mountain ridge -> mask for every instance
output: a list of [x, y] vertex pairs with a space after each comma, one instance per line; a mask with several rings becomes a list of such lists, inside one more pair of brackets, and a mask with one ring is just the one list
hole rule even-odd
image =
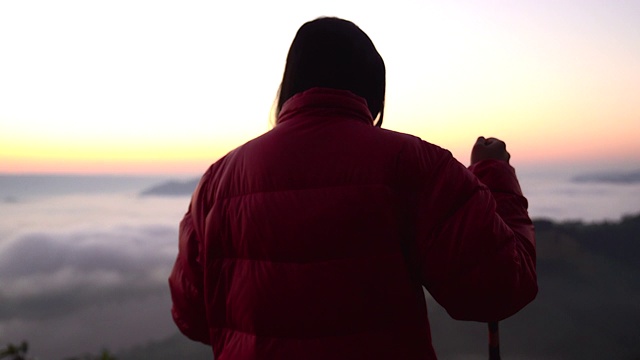
[[[501, 345], [504, 358], [569, 359], [615, 358], [620, 359], [640, 359], [640, 343], [636, 342], [640, 335], [640, 284], [636, 281], [640, 276], [640, 213], [614, 222], [585, 223], [581, 222], [556, 222], [544, 219], [533, 220], [537, 233], [539, 295], [534, 301], [514, 316], [501, 322]], [[481, 358], [486, 356], [485, 342], [486, 324], [452, 320], [432, 298], [427, 295], [428, 308], [434, 346], [439, 357], [444, 359]], [[166, 359], [187, 358], [197, 360], [212, 360], [211, 350], [208, 346], [191, 341], [177, 332], [171, 336], [116, 355], [119, 360]]]

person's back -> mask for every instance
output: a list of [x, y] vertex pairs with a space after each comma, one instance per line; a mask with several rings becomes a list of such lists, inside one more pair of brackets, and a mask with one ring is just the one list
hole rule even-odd
[[324, 87], [312, 87], [295, 93], [280, 103], [278, 121], [274, 129], [240, 147], [212, 165], [195, 191], [190, 209], [181, 225], [181, 249], [171, 280], [174, 319], [186, 336], [212, 345], [216, 359], [342, 359], [365, 358], [434, 359], [422, 285], [456, 318], [483, 321], [499, 320], [516, 312], [535, 296], [535, 252], [533, 230], [512, 169], [505, 161], [479, 161], [479, 173], [486, 173], [487, 182], [494, 182], [503, 194], [498, 204], [506, 212], [502, 218], [495, 211], [495, 202], [487, 187], [442, 149], [414, 137], [374, 127], [375, 104], [350, 91]]

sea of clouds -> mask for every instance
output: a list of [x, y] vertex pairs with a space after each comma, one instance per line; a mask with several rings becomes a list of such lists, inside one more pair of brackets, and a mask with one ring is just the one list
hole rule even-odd
[[[178, 224], [189, 204], [189, 196], [140, 196], [141, 189], [137, 183], [136, 191], [128, 188], [106, 193], [95, 191], [57, 191], [52, 196], [41, 190], [36, 196], [5, 196], [0, 199], [0, 321], [0, 344], [28, 340], [31, 346], [30, 353], [42, 359], [58, 359], [87, 352], [95, 353], [104, 347], [113, 351], [165, 338], [178, 331], [170, 318], [171, 304], [167, 280], [177, 253], [177, 238]], [[521, 174], [522, 187], [529, 200], [532, 217], [559, 220], [577, 219], [589, 221], [616, 220], [623, 215], [640, 212], [640, 184], [573, 183], [570, 178], [554, 179], [543, 173]], [[73, 189], [73, 180], [66, 185]]]
[[115, 350], [169, 336], [176, 330], [170, 317], [170, 302], [167, 279], [177, 252], [177, 233], [178, 223], [188, 204], [188, 197], [168, 198], [152, 197], [144, 198], [134, 195], [97, 195], [93, 194], [29, 199], [0, 204], [3, 216], [0, 222], [0, 339], [3, 343], [29, 341], [32, 353], [46, 359], [56, 359], [85, 352], [96, 352], [104, 347]]

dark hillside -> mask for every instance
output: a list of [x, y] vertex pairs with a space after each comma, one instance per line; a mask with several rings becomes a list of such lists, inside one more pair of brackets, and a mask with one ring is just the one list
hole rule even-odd
[[557, 233], [565, 235], [575, 239], [585, 251], [607, 257], [623, 263], [630, 266], [638, 266], [640, 253], [640, 215], [624, 217], [619, 223], [608, 222], [591, 224], [575, 223], [558, 224], [552, 226], [552, 230]]
[[[616, 223], [609, 222], [585, 224], [576, 222], [556, 223], [545, 220], [535, 220], [537, 234], [539, 294], [533, 303], [512, 317], [500, 323], [502, 355], [504, 359], [640, 359], [640, 260], [640, 215], [627, 217]], [[487, 359], [487, 324], [452, 320], [441, 307], [429, 298], [429, 311], [434, 345], [441, 360]], [[148, 344], [118, 355], [118, 360], [157, 359], [211, 359], [209, 349], [177, 334], [164, 341]]]
[[[537, 268], [538, 272], [539, 294], [531, 304], [517, 314], [501, 323], [501, 335], [503, 359], [640, 359], [640, 232], [640, 215], [627, 217], [616, 223], [608, 222], [587, 224], [578, 222], [556, 223], [545, 220], [535, 220], [538, 250]], [[444, 359], [486, 358], [486, 324], [453, 321], [435, 302], [430, 301], [430, 312], [434, 343], [439, 356]]]
[[117, 360], [145, 360], [149, 359], [158, 360], [175, 360], [179, 359], [200, 360], [212, 360], [212, 353], [211, 348], [202, 344], [192, 341], [178, 333], [166, 339], [159, 341], [151, 342], [147, 344], [138, 346], [127, 351], [121, 353], [117, 355]]

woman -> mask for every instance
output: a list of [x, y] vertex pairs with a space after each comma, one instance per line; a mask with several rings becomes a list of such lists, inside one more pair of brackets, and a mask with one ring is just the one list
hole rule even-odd
[[296, 35], [289, 52], [277, 104], [277, 122], [272, 130], [230, 152], [211, 166], [203, 176], [180, 227], [179, 254], [170, 278], [174, 320], [186, 337], [212, 345], [215, 359], [436, 359], [431, 343], [423, 286], [456, 320], [499, 321], [517, 312], [537, 295], [534, 228], [503, 141], [479, 138], [472, 151], [472, 166], [467, 170], [449, 152], [413, 136], [379, 128], [384, 115], [385, 65], [368, 36], [352, 23], [338, 18], [321, 18], [304, 24]]

